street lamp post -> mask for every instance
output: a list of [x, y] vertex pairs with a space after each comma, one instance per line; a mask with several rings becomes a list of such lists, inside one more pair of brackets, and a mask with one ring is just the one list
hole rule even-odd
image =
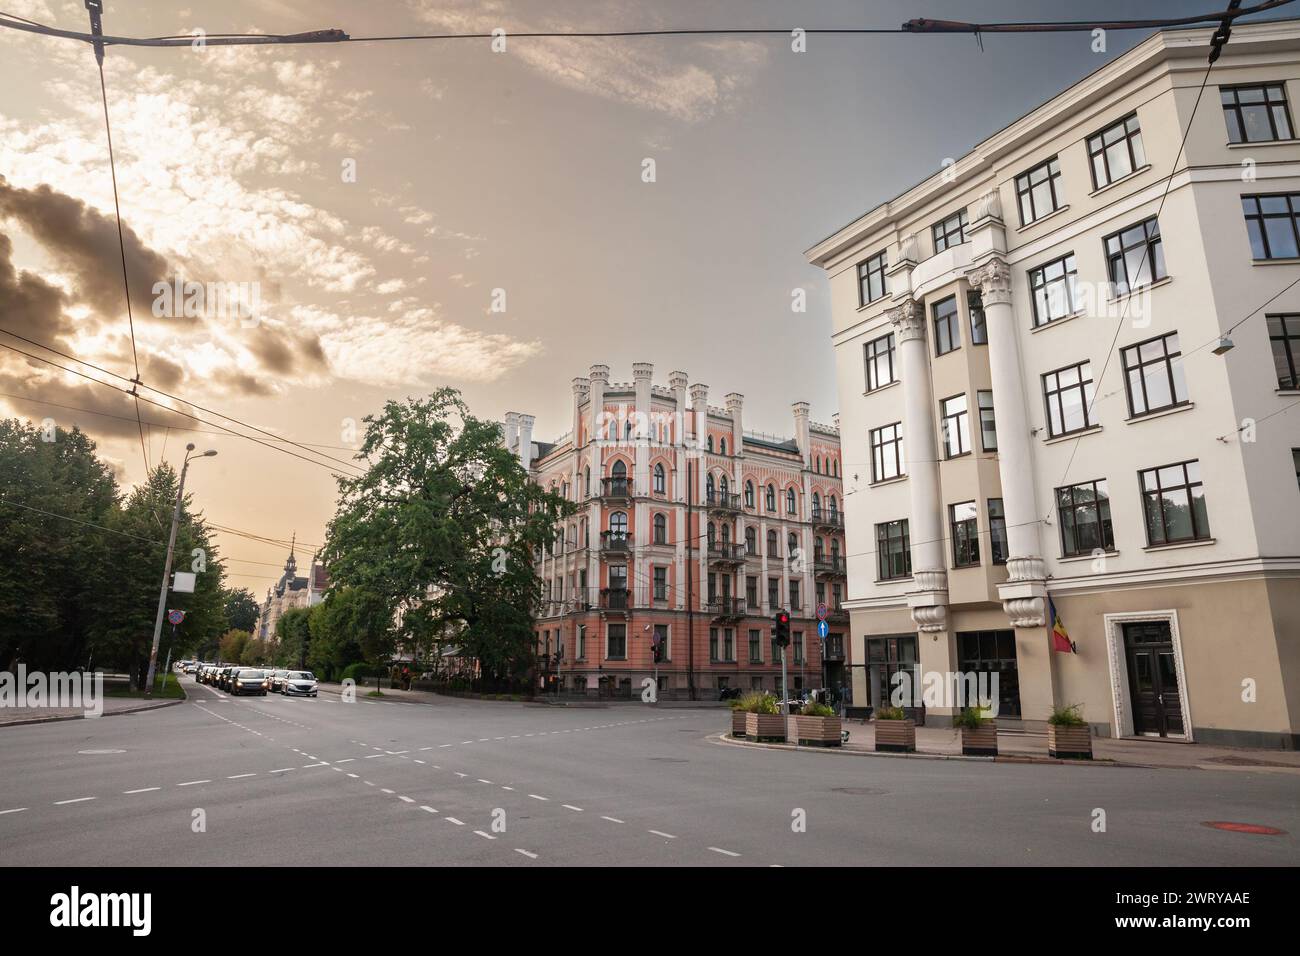
[[195, 446], [191, 443], [186, 446], [186, 455], [180, 477], [171, 526], [164, 570], [161, 585], [145, 689], [145, 699], [151, 699], [155, 677], [157, 656], [170, 581], [176, 539], [186, 474], [191, 457], [212, 457], [218, 453], [214, 450], [208, 450], [198, 456], [191, 456]]

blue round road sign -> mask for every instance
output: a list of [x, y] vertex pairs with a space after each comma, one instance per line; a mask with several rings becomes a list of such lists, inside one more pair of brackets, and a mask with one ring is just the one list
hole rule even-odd
[[828, 636], [828, 626], [827, 621], [823, 620], [818, 622], [818, 631], [819, 637], [824, 638]]

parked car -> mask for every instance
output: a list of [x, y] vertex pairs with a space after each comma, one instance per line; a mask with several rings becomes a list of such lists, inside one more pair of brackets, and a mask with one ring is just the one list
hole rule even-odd
[[280, 692], [282, 688], [284, 680], [291, 672], [289, 669], [277, 669], [268, 672], [270, 683], [269, 689], [274, 692]]
[[318, 696], [317, 680], [312, 672], [306, 671], [288, 671], [281, 683], [281, 693], [285, 696], [294, 696], [298, 695], [316, 697]]
[[219, 671], [217, 684], [220, 688], [229, 692], [232, 688], [232, 681], [239, 668], [234, 666], [226, 666]]
[[266, 696], [268, 692], [269, 680], [266, 672], [259, 669], [237, 668], [230, 682], [230, 693], [234, 696], [247, 695], [255, 695]]

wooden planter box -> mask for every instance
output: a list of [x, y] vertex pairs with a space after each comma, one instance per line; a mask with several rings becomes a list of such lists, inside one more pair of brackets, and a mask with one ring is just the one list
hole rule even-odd
[[1092, 744], [1090, 727], [1086, 725], [1080, 726], [1061, 726], [1048, 724], [1049, 755], [1054, 758], [1092, 760]]
[[797, 734], [797, 742], [801, 745], [835, 747], [841, 746], [842, 721], [839, 716], [823, 717], [798, 715], [794, 717]]
[[746, 719], [748, 715], [744, 712], [739, 710], [733, 710], [731, 714], [731, 735], [734, 737], [745, 737], [747, 732], [746, 725]]
[[780, 714], [765, 714], [745, 713], [745, 732], [748, 739], [756, 741], [765, 741], [784, 742], [786, 738], [786, 718]]
[[915, 721], [911, 719], [899, 720], [886, 720], [876, 719], [875, 724], [875, 751], [911, 753], [915, 751]]
[[996, 723], [991, 722], [978, 728], [961, 728], [962, 755], [967, 756], [997, 756], [998, 752], [997, 730]]

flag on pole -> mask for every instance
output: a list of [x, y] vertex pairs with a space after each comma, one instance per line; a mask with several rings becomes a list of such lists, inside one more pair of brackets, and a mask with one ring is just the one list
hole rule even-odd
[[1077, 653], [1077, 648], [1075, 644], [1070, 638], [1063, 622], [1055, 606], [1054, 602], [1049, 596], [1049, 610], [1052, 628], [1053, 649], [1058, 652]]

